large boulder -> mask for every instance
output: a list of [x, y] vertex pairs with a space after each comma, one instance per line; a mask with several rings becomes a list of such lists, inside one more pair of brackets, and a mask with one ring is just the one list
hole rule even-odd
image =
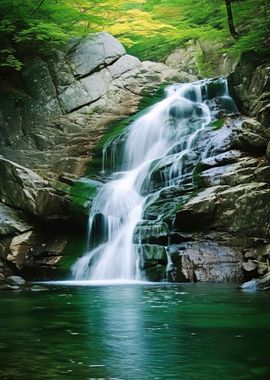
[[241, 250], [230, 246], [203, 238], [199, 238], [198, 240], [184, 242], [178, 245], [170, 246], [169, 253], [171, 257], [174, 271], [169, 274], [175, 277], [174, 280], [181, 281], [190, 281], [194, 282], [198, 281], [203, 282], [216, 282], [220, 281], [224, 282], [241, 281], [243, 277], [242, 268], [242, 255]]
[[15, 209], [20, 210], [32, 215], [50, 219], [61, 219], [65, 218], [69, 215], [67, 202], [65, 198], [56, 194], [55, 192], [48, 182], [31, 170], [3, 158], [0, 158], [0, 170], [1, 174], [0, 181], [0, 196], [1, 202]]
[[70, 45], [72, 46], [68, 53], [68, 59], [70, 67], [74, 76], [79, 77], [84, 77], [114, 62], [126, 53], [124, 47], [112, 36], [105, 32], [103, 32], [96, 35], [87, 37], [80, 39], [71, 41]]

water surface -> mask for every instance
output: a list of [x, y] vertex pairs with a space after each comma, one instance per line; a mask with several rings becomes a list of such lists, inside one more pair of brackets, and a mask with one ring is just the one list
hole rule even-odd
[[270, 379], [269, 345], [270, 341], [270, 313], [269, 292], [247, 293], [228, 285], [187, 284], [183, 285], [151, 284], [126, 285], [86, 286], [46, 285], [47, 290], [35, 292], [26, 291], [1, 293], [0, 329], [0, 380], [24, 379], [35, 380], [76, 379], [80, 380], [97, 379], [146, 380], [163, 379], [188, 380], [228, 380], [232, 379], [255, 380]]

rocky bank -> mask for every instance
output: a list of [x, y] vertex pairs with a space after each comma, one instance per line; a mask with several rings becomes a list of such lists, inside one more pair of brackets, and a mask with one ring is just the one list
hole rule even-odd
[[[141, 62], [135, 57], [128, 55], [120, 43], [106, 32], [92, 36], [70, 41], [62, 51], [57, 51], [47, 60], [38, 59], [25, 67], [20, 78], [12, 78], [3, 84], [0, 95], [0, 270], [3, 276], [19, 274], [28, 279], [48, 278], [66, 274], [61, 268], [61, 264], [68, 256], [81, 254], [68, 246], [69, 237], [75, 232], [79, 221], [74, 215], [71, 199], [77, 198], [83, 209], [87, 210], [100, 183], [86, 178], [76, 182], [95, 161], [94, 149], [110, 125], [136, 112], [144, 94], [153, 95], [158, 87], [164, 83], [193, 81], [198, 74], [194, 68], [194, 59], [188, 59], [179, 65], [179, 51], [170, 56], [165, 64], [150, 62]], [[144, 259], [144, 269], [150, 279], [160, 280], [166, 277], [175, 281], [241, 281], [260, 276], [268, 272], [270, 249], [270, 209], [269, 120], [269, 64], [258, 62], [251, 64], [244, 59], [236, 66], [236, 62], [223, 66], [222, 74], [232, 70], [229, 80], [230, 88], [243, 115], [219, 115], [220, 123], [206, 130], [200, 143], [221, 141], [214, 156], [203, 160], [194, 169], [192, 178], [184, 186], [161, 191], [159, 197], [149, 204], [140, 227], [141, 254]], [[74, 190], [79, 182], [79, 193]], [[193, 57], [189, 50], [188, 57]], [[160, 186], [153, 181], [153, 186]]]

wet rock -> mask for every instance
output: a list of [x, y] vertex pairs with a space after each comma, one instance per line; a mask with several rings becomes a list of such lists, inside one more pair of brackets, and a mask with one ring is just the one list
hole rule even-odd
[[246, 290], [244, 289], [249, 290], [255, 290], [257, 287], [258, 280], [256, 279], [252, 279], [252, 280], [245, 282], [240, 286], [240, 288]]
[[6, 282], [11, 285], [20, 285], [25, 284], [26, 281], [21, 277], [19, 276], [10, 276], [6, 278]]
[[176, 214], [175, 224], [178, 229], [183, 230], [192, 230], [200, 228], [204, 229], [208, 227], [209, 223], [214, 219], [216, 211], [216, 207], [217, 193], [227, 188], [222, 186], [216, 186], [202, 191], [198, 195], [194, 197], [181, 208]]
[[242, 277], [242, 270], [241, 266], [242, 260], [242, 255], [241, 251], [235, 248], [217, 243], [219, 242], [208, 241], [204, 239], [196, 241], [183, 242], [179, 245], [172, 246], [171, 251], [171, 255], [172, 261], [175, 266], [175, 281], [190, 281], [194, 282], [199, 281], [211, 281], [215, 282], [220, 281], [241, 281]]
[[8, 249], [8, 253], [6, 260], [11, 263], [27, 278], [46, 278], [48, 274], [57, 271], [59, 262], [63, 256], [63, 252], [67, 243], [67, 237], [56, 231], [48, 231], [39, 230], [35, 231], [30, 231], [20, 235], [16, 236], [12, 239]]
[[20, 286], [15, 285], [3, 284], [4, 285], [0, 285], [0, 290], [20, 290]]
[[251, 280], [242, 284], [241, 287], [244, 290], [254, 290], [258, 289], [265, 290], [269, 290], [270, 282], [270, 273], [267, 273], [267, 274], [260, 278], [254, 279]]
[[39, 292], [46, 291], [49, 289], [43, 286], [37, 285], [33, 285], [35, 286], [31, 286], [30, 290], [33, 292]]
[[144, 277], [151, 281], [160, 281], [165, 279], [166, 275], [167, 255], [165, 247], [158, 245], [146, 244], [141, 245], [136, 245], [135, 248], [139, 257], [140, 261], [139, 265], [143, 273]]
[[138, 224], [134, 232], [133, 238], [133, 242], [136, 244], [141, 243], [145, 243], [149, 242], [151, 243], [158, 242], [162, 242], [162, 245], [166, 245], [166, 242], [168, 242], [169, 229], [168, 225], [164, 222], [160, 222], [142, 221], [142, 222]]
[[73, 212], [80, 213], [78, 214], [89, 216], [89, 210], [91, 206], [93, 200], [99, 190], [103, 184], [99, 181], [93, 180], [86, 178], [82, 178], [75, 181], [70, 189], [71, 205]]
[[244, 262], [243, 261], [242, 266], [244, 270], [249, 272], [254, 271], [257, 267], [257, 265], [251, 260], [246, 261], [248, 262]]
[[202, 160], [200, 164], [201, 164], [201, 170], [203, 170], [215, 167], [222, 166], [222, 167], [226, 165], [232, 164], [237, 162], [239, 158], [243, 157], [244, 155], [243, 151], [237, 150], [230, 150], [223, 153], [218, 154]]

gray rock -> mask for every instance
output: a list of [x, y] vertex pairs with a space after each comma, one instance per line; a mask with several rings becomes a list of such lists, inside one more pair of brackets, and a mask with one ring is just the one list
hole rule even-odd
[[270, 86], [270, 67], [268, 63], [258, 65], [258, 61], [256, 59], [250, 60], [250, 56], [244, 54], [234, 72], [230, 75], [229, 80], [230, 89], [236, 100], [241, 110], [242, 110], [247, 114], [258, 119], [264, 125], [268, 127], [270, 120], [269, 92]]
[[[179, 69], [188, 73], [205, 76], [209, 76], [209, 71], [213, 75], [218, 76], [227, 75], [232, 72], [233, 72], [238, 62], [238, 58], [233, 57], [225, 53], [221, 53], [224, 47], [221, 43], [213, 40], [199, 40], [195, 41], [191, 40], [187, 42], [185, 46], [179, 47], [167, 58], [166, 63], [169, 66], [175, 69]], [[201, 61], [207, 64], [202, 68]], [[199, 64], [198, 57], [201, 58]]]
[[142, 65], [141, 61], [137, 58], [133, 56], [129, 55], [125, 55], [120, 58], [113, 64], [109, 66], [108, 67], [109, 72], [110, 72], [112, 79], [116, 79], [120, 77], [121, 75]]
[[4, 157], [30, 168], [39, 168], [46, 173], [51, 172], [57, 174], [64, 172], [80, 175], [85, 171], [87, 163], [92, 159], [91, 152], [106, 130], [107, 125], [117, 120], [136, 112], [142, 95], [156, 90], [163, 81], [183, 80], [183, 73], [170, 68], [166, 65], [152, 62], [141, 63], [137, 58], [125, 54], [123, 46], [111, 36], [106, 33], [100, 33], [81, 39], [72, 39], [62, 51], [53, 51], [51, 57], [46, 60], [38, 59], [28, 65], [23, 72], [24, 82], [24, 88], [17, 93], [15, 98], [13, 93], [6, 93], [0, 94], [0, 143]]
[[190, 74], [198, 74], [198, 71], [196, 57], [201, 51], [199, 45], [190, 41], [190, 42], [186, 47], [182, 47], [178, 48], [170, 55], [169, 56], [166, 61], [166, 65], [167, 65], [175, 69], [179, 69], [186, 72]]
[[213, 156], [212, 156], [201, 161], [202, 169], [206, 169], [219, 166], [224, 166], [229, 164], [236, 163], [238, 159], [244, 156], [244, 153], [239, 150], [230, 150]]
[[33, 292], [37, 292], [46, 291], [49, 289], [43, 286], [37, 285], [35, 285], [33, 286], [29, 289]]
[[81, 82], [76, 81], [69, 86], [59, 95], [59, 99], [61, 106], [65, 113], [71, 112], [71, 111], [83, 106], [89, 103], [90, 101], [89, 95], [88, 92]]
[[136, 245], [135, 248], [140, 259], [140, 266], [144, 277], [151, 281], [159, 281], [164, 280], [166, 275], [167, 255], [165, 247], [158, 245], [142, 244], [144, 245]]
[[244, 262], [243, 261], [242, 266], [244, 270], [249, 272], [254, 271], [257, 267], [257, 265], [251, 260], [246, 261], [248, 262]]
[[1, 285], [0, 286], [0, 290], [19, 290], [20, 288], [20, 287], [16, 285], [3, 284]]
[[105, 69], [104, 69], [99, 72], [91, 75], [84, 78], [80, 81], [87, 90], [89, 97], [90, 101], [92, 102], [96, 100], [102, 96], [103, 95], [105, 95], [110, 83], [112, 80], [109, 70]]
[[6, 278], [6, 282], [11, 285], [20, 285], [25, 284], [26, 281], [20, 276], [10, 276]]
[[24, 89], [28, 95], [42, 103], [45, 103], [51, 99], [56, 97], [56, 89], [52, 80], [49, 69], [47, 63], [39, 59], [35, 59], [30, 65], [26, 65], [22, 73], [23, 78], [24, 82]]
[[143, 243], [147, 243], [149, 240], [153, 241], [164, 240], [168, 241], [169, 229], [168, 225], [164, 222], [160, 222], [154, 221], [155, 222], [147, 221], [142, 221], [142, 222], [138, 224], [134, 232], [133, 241], [135, 243], [139, 244], [143, 242]]
[[179, 246], [175, 246], [172, 256], [172, 260], [175, 266], [176, 271], [175, 275], [177, 280], [188, 281], [216, 282], [221, 281], [239, 281], [243, 278], [241, 265], [242, 261], [242, 255], [240, 250], [214, 242], [205, 240], [200, 240], [191, 242], [183, 243]]
[[2, 158], [0, 161], [0, 170], [1, 174], [0, 183], [0, 196], [2, 203], [20, 210], [22, 210], [34, 215], [52, 219], [66, 217], [68, 213], [67, 205], [65, 199], [57, 195], [54, 191], [44, 179], [29, 169]]
[[26, 221], [25, 215], [22, 213], [12, 208], [1, 203], [0, 204], [0, 235], [9, 235], [22, 233], [26, 231], [30, 230], [34, 227], [31, 224]]
[[245, 290], [245, 289], [250, 290], [255, 290], [257, 287], [258, 281], [255, 279], [253, 279], [247, 282], [244, 282], [240, 287]]
[[92, 73], [97, 70], [106, 66], [112, 63], [125, 54], [125, 50], [123, 46], [112, 36], [107, 33], [103, 32], [82, 39], [69, 51], [68, 56], [68, 60], [73, 73], [77, 77], [83, 77]]

